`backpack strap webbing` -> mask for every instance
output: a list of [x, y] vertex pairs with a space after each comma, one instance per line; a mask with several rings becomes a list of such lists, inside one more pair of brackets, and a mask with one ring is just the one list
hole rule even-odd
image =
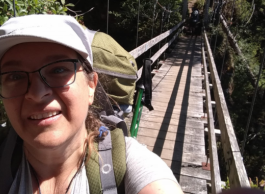
[[16, 143], [17, 135], [15, 131], [11, 128], [7, 137], [7, 139], [5, 143], [2, 155], [0, 162], [0, 169], [1, 173], [0, 180], [0, 187], [3, 193], [8, 193], [10, 187], [13, 181], [12, 171], [11, 168], [7, 168], [9, 167], [12, 161], [13, 150], [14, 150]]
[[104, 139], [104, 140], [99, 142], [98, 150], [99, 154], [100, 175], [103, 194], [117, 194], [117, 190], [115, 178], [113, 169], [112, 154], [112, 149], [111, 134], [109, 131], [108, 133]]
[[[14, 135], [11, 129], [5, 140], [1, 145], [1, 151], [0, 156], [1, 164], [6, 163], [0, 166], [0, 175], [1, 193], [8, 193], [17, 171], [21, 161], [22, 157], [22, 149], [23, 141], [19, 137], [13, 138], [17, 135]], [[111, 132], [112, 152], [112, 158], [115, 180], [118, 193], [125, 193], [124, 182], [124, 177], [126, 170], [126, 160], [125, 143], [124, 136], [122, 130], [117, 128]], [[90, 193], [93, 194], [102, 193], [101, 188], [101, 182], [99, 168], [99, 161], [97, 152], [93, 152], [87, 164], [86, 163], [86, 168], [87, 176], [89, 181]], [[98, 150], [98, 143], [94, 144], [96, 150]], [[9, 156], [5, 155], [6, 151], [4, 150], [8, 150]], [[8, 142], [12, 144], [10, 149]], [[8, 161], [8, 165], [5, 165], [7, 163]], [[10, 136], [10, 139], [7, 137]], [[6, 177], [10, 177], [7, 179]]]
[[[111, 136], [110, 137], [112, 141], [107, 140], [108, 145], [110, 141], [111, 145], [106, 146], [100, 143], [94, 143], [95, 149], [99, 150], [99, 153], [93, 152], [91, 156], [86, 165], [86, 168], [89, 185], [90, 191], [91, 194], [105, 193], [109, 185], [113, 185], [113, 182], [111, 183], [106, 182], [106, 178], [101, 179], [102, 173], [105, 177], [104, 171], [105, 173], [108, 169], [107, 165], [104, 168], [103, 173], [99, 171], [101, 169], [99, 161], [102, 159], [104, 167], [104, 164], [109, 164], [109, 158], [112, 158], [113, 167], [116, 186], [118, 193], [125, 193], [124, 182], [124, 178], [126, 170], [126, 161], [125, 142], [123, 133], [121, 129], [118, 128], [110, 132]], [[106, 154], [102, 154], [100, 149], [104, 149], [101, 147], [107, 147], [109, 151], [111, 146], [111, 155]], [[105, 142], [107, 138], [104, 139]], [[110, 179], [114, 180], [113, 178]], [[108, 192], [111, 193], [113, 192]]]

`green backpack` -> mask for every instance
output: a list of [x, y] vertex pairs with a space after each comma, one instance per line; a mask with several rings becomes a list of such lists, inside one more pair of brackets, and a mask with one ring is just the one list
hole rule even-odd
[[[1, 194], [8, 193], [17, 171], [21, 162], [22, 156], [22, 152], [23, 142], [21, 138], [20, 139], [12, 128], [12, 130], [6, 129], [1, 129], [0, 134], [0, 182]], [[118, 128], [110, 132], [111, 136], [111, 140], [110, 141], [112, 146], [110, 150], [112, 157], [111, 156], [113, 166], [115, 181], [111, 184], [117, 184], [112, 186], [120, 193], [125, 193], [124, 182], [124, 178], [126, 170], [126, 165], [125, 142], [123, 133], [121, 129]], [[104, 187], [100, 171], [100, 166], [99, 157], [97, 153], [93, 152], [86, 166], [86, 170], [89, 183], [90, 193], [93, 194], [105, 193], [104, 190], [106, 190]], [[101, 142], [93, 144], [98, 148]], [[101, 155], [100, 148], [98, 153]], [[103, 150], [104, 153], [107, 150]], [[108, 159], [104, 159], [105, 161]]]
[[111, 99], [115, 101], [119, 104], [123, 104], [132, 105], [135, 89], [135, 83], [137, 79], [137, 65], [135, 59], [111, 37], [104, 33], [100, 32], [96, 32], [92, 41], [93, 65], [94, 70], [99, 73], [99, 79], [104, 89], [108, 94]]

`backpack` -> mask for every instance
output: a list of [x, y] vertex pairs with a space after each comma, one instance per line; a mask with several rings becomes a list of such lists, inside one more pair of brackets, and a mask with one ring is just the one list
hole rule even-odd
[[199, 18], [199, 14], [198, 10], [194, 10], [192, 13], [192, 20], [193, 22], [197, 22]]
[[94, 37], [91, 44], [92, 48], [93, 58], [93, 68], [99, 75], [99, 79], [104, 89], [112, 101], [112, 104], [118, 103], [118, 105], [133, 105], [133, 98], [135, 90], [135, 85], [137, 78], [137, 65], [135, 59], [122, 47], [116, 42], [113, 38], [106, 34], [101, 32], [95, 32]]
[[[104, 194], [108, 194], [109, 189], [115, 190], [119, 193], [125, 193], [124, 182], [124, 178], [126, 170], [126, 165], [125, 142], [123, 133], [121, 129], [118, 128], [110, 132], [105, 138], [97, 143], [94, 143], [95, 148], [98, 148], [98, 151], [104, 163], [102, 165], [99, 159], [99, 155], [97, 153], [93, 152], [85, 167], [86, 169], [87, 175], [89, 182], [90, 193], [93, 194], [103, 193]], [[6, 128], [1, 130], [0, 135], [0, 140], [4, 140], [4, 142], [0, 142], [0, 183], [1, 193], [8, 193], [9, 190], [14, 179], [22, 158], [22, 147], [23, 141], [16, 133], [13, 129], [9, 130], [10, 129]], [[114, 166], [109, 170], [114, 169], [109, 173], [102, 172], [104, 169], [105, 163], [108, 166]]]

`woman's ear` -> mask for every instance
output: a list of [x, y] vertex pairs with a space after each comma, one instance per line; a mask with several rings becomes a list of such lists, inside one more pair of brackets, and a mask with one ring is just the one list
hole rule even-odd
[[94, 95], [95, 91], [98, 81], [98, 74], [95, 72], [93, 72], [93, 78], [89, 80], [88, 88], [89, 92], [89, 105], [91, 105], [93, 103], [94, 99]]

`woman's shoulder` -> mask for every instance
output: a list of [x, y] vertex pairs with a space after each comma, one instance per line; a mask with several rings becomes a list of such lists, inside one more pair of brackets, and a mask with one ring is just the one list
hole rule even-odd
[[177, 181], [174, 175], [171, 170], [163, 160], [157, 155], [151, 151], [150, 152], [151, 147], [141, 144], [135, 139], [130, 137], [125, 137], [126, 149], [126, 168], [127, 166], [125, 177], [125, 187], [126, 193], [130, 194], [133, 193], [137, 193], [150, 183], [159, 180], [166, 179], [171, 180], [177, 183]]

